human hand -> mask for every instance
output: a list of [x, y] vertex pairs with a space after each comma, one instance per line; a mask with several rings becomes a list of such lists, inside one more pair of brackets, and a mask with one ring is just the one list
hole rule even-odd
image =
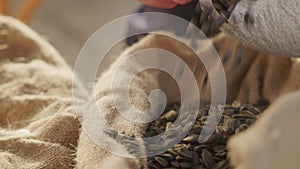
[[137, 0], [144, 3], [147, 5], [157, 8], [169, 8], [167, 9], [173, 8], [179, 4], [183, 5], [188, 3], [192, 1], [193, 0]]

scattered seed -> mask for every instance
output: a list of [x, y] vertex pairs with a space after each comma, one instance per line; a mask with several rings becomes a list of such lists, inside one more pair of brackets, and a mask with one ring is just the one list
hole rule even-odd
[[178, 161], [172, 161], [171, 164], [173, 167], [180, 168], [180, 165]]
[[181, 156], [177, 156], [175, 159], [177, 160], [175, 161], [182, 162], [192, 162], [192, 159]]
[[198, 166], [195, 166], [191, 169], [207, 169], [202, 165], [196, 165]]
[[219, 162], [211, 169], [224, 169], [228, 164], [226, 163], [228, 162], [224, 160]]
[[161, 157], [155, 156], [154, 158], [161, 166], [166, 167], [169, 165], [169, 162], [165, 159]]
[[163, 158], [169, 160], [167, 161], [171, 161], [175, 159], [173, 155], [165, 153], [163, 154], [158, 155]]
[[215, 161], [212, 156], [210, 152], [205, 149], [202, 151], [202, 157], [204, 164], [207, 168], [211, 168], [216, 164]]
[[180, 148], [178, 151], [178, 154], [189, 159], [192, 159], [193, 157], [193, 156], [192, 152], [184, 148]]
[[197, 143], [199, 138], [199, 135], [193, 135], [189, 136], [183, 139], [182, 141], [188, 143]]
[[188, 162], [183, 162], [179, 163], [179, 164], [181, 168], [185, 168], [189, 169], [189, 168], [193, 167], [193, 164]]
[[205, 142], [205, 144], [211, 144], [216, 143], [222, 140], [223, 138], [223, 134], [219, 132], [216, 132], [212, 134]]
[[167, 113], [166, 113], [164, 117], [167, 119], [165, 120], [171, 121], [175, 121], [178, 115], [178, 113], [176, 111], [172, 110], [170, 111]]

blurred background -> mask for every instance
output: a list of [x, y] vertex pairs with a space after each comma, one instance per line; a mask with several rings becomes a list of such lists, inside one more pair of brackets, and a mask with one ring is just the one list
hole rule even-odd
[[[62, 55], [69, 64], [73, 67], [81, 48], [87, 40], [93, 33], [104, 25], [122, 16], [135, 12], [141, 3], [135, 0], [43, 0], [28, 23], [33, 29], [45, 37]], [[24, 1], [22, 0], [10, 0], [10, 9], [15, 15]]]

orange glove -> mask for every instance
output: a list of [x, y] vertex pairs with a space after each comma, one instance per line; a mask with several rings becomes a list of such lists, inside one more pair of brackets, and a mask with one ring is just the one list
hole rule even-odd
[[173, 8], [179, 4], [183, 5], [184, 4], [191, 2], [193, 0], [138, 0], [141, 2], [145, 3], [147, 5], [157, 8], [169, 8], [167, 9]]

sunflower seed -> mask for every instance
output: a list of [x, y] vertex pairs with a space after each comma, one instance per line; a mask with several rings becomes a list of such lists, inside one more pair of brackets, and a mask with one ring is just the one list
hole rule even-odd
[[198, 166], [195, 166], [191, 169], [207, 169], [202, 165], [196, 165]]
[[206, 144], [210, 144], [218, 142], [218, 141], [222, 140], [223, 136], [223, 134], [219, 132], [216, 132], [212, 134], [204, 143]]
[[256, 118], [252, 116], [247, 114], [236, 114], [231, 117], [235, 119], [245, 120], [251, 118], [249, 119], [254, 118]]
[[195, 146], [192, 144], [188, 144], [186, 147], [187, 150], [192, 151], [194, 150]]
[[192, 159], [187, 158], [182, 156], [177, 156], [176, 159], [176, 161], [181, 162], [188, 162], [186, 161], [191, 162], [192, 162]]
[[195, 124], [192, 129], [191, 132], [194, 132], [196, 134], [197, 132], [199, 135], [202, 129], [202, 126], [197, 124]]
[[192, 159], [193, 157], [193, 153], [190, 151], [186, 149], [182, 148], [180, 148], [178, 152], [178, 154], [189, 159]]
[[169, 162], [165, 159], [161, 157], [155, 156], [154, 158], [161, 166], [166, 167], [169, 165]]
[[169, 161], [171, 161], [175, 159], [173, 155], [165, 153], [164, 154], [160, 154], [159, 156]]
[[172, 161], [171, 164], [173, 167], [179, 168], [180, 166], [179, 162], [177, 161]]
[[172, 149], [169, 149], [168, 152], [173, 155], [176, 156], [178, 155], [178, 152]]
[[197, 143], [198, 141], [199, 135], [193, 135], [189, 136], [183, 139], [182, 141], [188, 143]]
[[200, 153], [204, 150], [202, 149], [206, 149], [209, 148], [209, 145], [199, 145], [195, 147], [194, 150], [195, 152]]
[[235, 112], [234, 111], [230, 109], [226, 109], [225, 111], [224, 109], [223, 115], [231, 116], [235, 114]]
[[252, 125], [253, 124], [255, 120], [253, 119], [247, 119], [246, 122], [247, 125]]
[[240, 110], [240, 114], [242, 114], [250, 116], [254, 118], [256, 117], [255, 114], [248, 110], [242, 110], [241, 112]]
[[232, 107], [233, 106], [237, 108], [241, 107], [242, 105], [243, 104], [239, 101], [235, 101], [232, 103]]
[[171, 128], [173, 124], [172, 122], [167, 122], [166, 126], [166, 130], [167, 130]]
[[170, 111], [167, 113], [166, 113], [164, 117], [167, 119], [165, 120], [171, 121], [175, 121], [178, 115], [178, 113], [176, 111], [172, 110]]
[[189, 168], [193, 167], [193, 164], [188, 162], [183, 162], [179, 163], [180, 167], [183, 168]]
[[212, 156], [210, 152], [205, 149], [202, 151], [202, 157], [204, 164], [207, 168], [211, 168], [216, 164], [215, 161]]
[[217, 146], [213, 147], [213, 150], [216, 152], [222, 151], [226, 151], [226, 146], [224, 145], [215, 145]]
[[223, 169], [227, 166], [227, 162], [224, 160], [219, 162], [211, 169]]

